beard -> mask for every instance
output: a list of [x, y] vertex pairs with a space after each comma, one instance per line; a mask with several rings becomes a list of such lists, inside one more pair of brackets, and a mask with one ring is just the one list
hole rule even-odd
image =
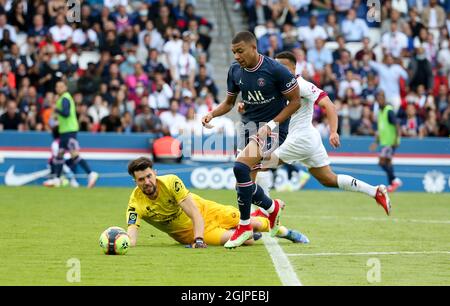
[[154, 185], [146, 185], [148, 186], [143, 186], [142, 188], [142, 192], [146, 195], [151, 197], [155, 195], [156, 193], [156, 186]]

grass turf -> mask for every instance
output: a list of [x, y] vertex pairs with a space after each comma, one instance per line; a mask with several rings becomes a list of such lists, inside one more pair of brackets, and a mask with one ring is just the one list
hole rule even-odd
[[[5, 231], [0, 240], [0, 285], [225, 285], [282, 285], [269, 255], [261, 241], [252, 247], [243, 247], [233, 250], [210, 246], [204, 250], [187, 249], [173, 241], [165, 234], [146, 224], [141, 227], [137, 247], [132, 249], [124, 256], [104, 256], [98, 244], [99, 234], [110, 225], [125, 227], [125, 211], [130, 190], [122, 188], [70, 189], [47, 189], [40, 187], [24, 187], [16, 188], [0, 187], [0, 214]], [[282, 218], [283, 225], [303, 231], [310, 239], [312, 244], [300, 245], [281, 239], [279, 243], [288, 257], [299, 279], [306, 285], [367, 285], [368, 260], [372, 258], [379, 259], [381, 280], [377, 285], [450, 285], [450, 254], [430, 253], [423, 254], [365, 255], [351, 255], [347, 253], [388, 252], [419, 252], [450, 251], [450, 196], [446, 194], [436, 195], [417, 193], [397, 193], [392, 196], [393, 212], [392, 217], [386, 217], [382, 208], [377, 206], [373, 200], [363, 195], [345, 192], [315, 191], [302, 191], [291, 193], [272, 193], [286, 201], [287, 207]], [[225, 204], [235, 203], [235, 193], [231, 191], [202, 190], [196, 192], [203, 197]], [[66, 276], [71, 267], [66, 264], [72, 257], [80, 261], [81, 283], [68, 283]], [[297, 256], [293, 254], [317, 254], [310, 256]], [[340, 253], [321, 256], [317, 253]]]

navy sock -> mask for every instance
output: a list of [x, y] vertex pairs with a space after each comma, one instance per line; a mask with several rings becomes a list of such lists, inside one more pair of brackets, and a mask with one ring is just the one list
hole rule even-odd
[[54, 158], [53, 161], [54, 171], [55, 175], [57, 178], [61, 177], [62, 171], [63, 171], [64, 159], [62, 159]]
[[233, 169], [236, 178], [237, 184], [237, 197], [239, 206], [240, 216], [240, 220], [249, 220], [250, 218], [252, 197], [253, 196], [254, 184], [250, 176], [250, 168], [246, 165], [240, 162], [235, 162]]
[[271, 207], [272, 203], [272, 199], [269, 198], [265, 193], [262, 187], [261, 187], [256, 184], [254, 184], [253, 193], [252, 204], [256, 205], [266, 210], [267, 210]]

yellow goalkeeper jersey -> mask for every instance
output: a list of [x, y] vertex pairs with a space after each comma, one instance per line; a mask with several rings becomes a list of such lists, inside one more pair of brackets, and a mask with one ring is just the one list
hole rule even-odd
[[142, 220], [143, 220], [169, 235], [180, 243], [192, 243], [193, 227], [192, 221], [179, 204], [190, 194], [202, 214], [204, 211], [205, 200], [198, 196], [190, 193], [178, 176], [174, 175], [167, 175], [163, 176], [157, 176], [158, 197], [154, 200], [149, 199], [137, 186], [133, 191], [129, 200], [126, 216], [128, 226], [133, 225], [140, 226]]

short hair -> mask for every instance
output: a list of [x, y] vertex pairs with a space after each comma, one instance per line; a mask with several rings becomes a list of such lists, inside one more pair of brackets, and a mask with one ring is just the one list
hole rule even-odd
[[243, 32], [239, 32], [233, 37], [232, 42], [232, 44], [237, 44], [241, 42], [250, 43], [255, 43], [257, 42], [256, 38], [254, 34], [248, 31], [241, 31]]
[[295, 56], [292, 52], [288, 51], [284, 51], [275, 55], [275, 59], [286, 59], [288, 60], [295, 65], [296, 65], [297, 61]]
[[149, 158], [145, 157], [140, 157], [136, 159], [129, 162], [128, 167], [128, 172], [130, 176], [134, 177], [134, 172], [137, 171], [142, 171], [148, 168], [152, 169], [153, 165], [153, 163]]

